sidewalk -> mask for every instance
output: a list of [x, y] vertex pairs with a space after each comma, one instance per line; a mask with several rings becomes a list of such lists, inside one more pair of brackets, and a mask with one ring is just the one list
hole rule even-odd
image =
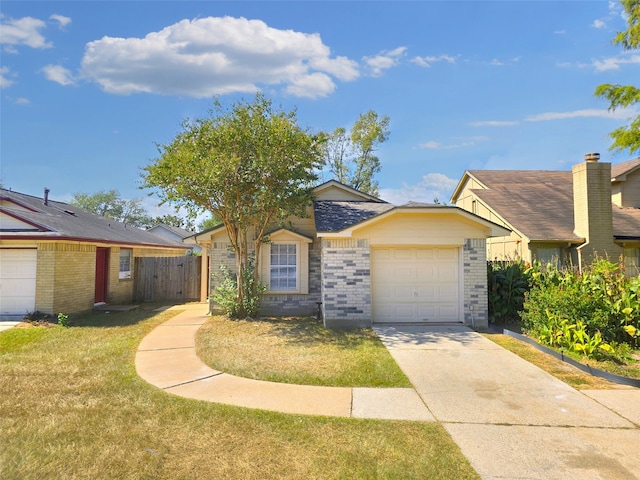
[[213, 370], [200, 361], [195, 352], [195, 334], [208, 317], [202, 313], [202, 306], [187, 310], [161, 325], [144, 338], [139, 346], [135, 362], [137, 373], [146, 381], [170, 393], [184, 397], [250, 408], [257, 408], [293, 414], [299, 414], [396, 420], [434, 421], [433, 417], [415, 390], [410, 388], [358, 388], [307, 386], [268, 382], [243, 378]]
[[392, 389], [321, 387], [280, 384], [241, 378], [210, 369], [197, 358], [195, 351], [195, 333], [207, 319], [200, 306], [195, 306], [158, 327], [142, 340], [136, 356], [136, 368], [140, 377], [174, 395], [245, 407], [272, 410], [286, 413], [397, 420], [438, 421], [444, 426], [483, 479], [555, 479], [577, 478], [590, 479], [640, 479], [640, 389], [625, 386], [619, 389], [578, 391], [464, 326], [376, 327], [376, 332], [413, 385], [415, 389]]

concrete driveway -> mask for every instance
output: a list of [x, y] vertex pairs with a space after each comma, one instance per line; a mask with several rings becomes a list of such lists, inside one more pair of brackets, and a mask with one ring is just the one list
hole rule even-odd
[[622, 387], [618, 390], [580, 392], [464, 326], [382, 326], [374, 328], [379, 336], [436, 419], [442, 423], [481, 476], [486, 479], [640, 479], [640, 389]]

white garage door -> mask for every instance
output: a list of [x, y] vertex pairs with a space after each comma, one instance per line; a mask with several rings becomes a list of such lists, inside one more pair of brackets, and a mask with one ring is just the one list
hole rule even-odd
[[460, 299], [461, 291], [460, 282], [459, 249], [455, 248], [380, 248], [372, 250], [372, 306], [374, 323], [455, 322], [460, 322]]
[[0, 249], [0, 315], [22, 315], [35, 310], [36, 272], [37, 258], [37, 249]]

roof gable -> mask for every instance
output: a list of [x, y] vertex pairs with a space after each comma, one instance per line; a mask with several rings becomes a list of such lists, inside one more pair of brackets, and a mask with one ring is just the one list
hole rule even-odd
[[[486, 237], [499, 236], [504, 236], [509, 234], [510, 230], [469, 212], [457, 206], [433, 205], [426, 206], [422, 205], [418, 206], [406, 206], [396, 207], [392, 206], [387, 210], [376, 215], [372, 215], [361, 221], [353, 224], [341, 230], [336, 230], [329, 232], [318, 232], [318, 236], [352, 237], [357, 232], [385, 222], [392, 217], [403, 217], [412, 216], [414, 222], [420, 219], [429, 220], [433, 220], [437, 218], [447, 218], [456, 222], [464, 223], [482, 231]], [[419, 241], [425, 241], [422, 237]]]
[[612, 165], [611, 170], [612, 182], [622, 181], [626, 181], [626, 176], [636, 171], [640, 171], [640, 157], [629, 160], [620, 164]]
[[313, 188], [314, 195], [317, 200], [346, 201], [367, 201], [384, 203], [384, 201], [378, 198], [355, 189], [335, 180], [331, 180]]

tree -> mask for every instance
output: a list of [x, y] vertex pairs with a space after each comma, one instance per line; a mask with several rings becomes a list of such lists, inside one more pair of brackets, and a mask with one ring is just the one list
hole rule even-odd
[[202, 231], [207, 230], [222, 224], [222, 222], [217, 218], [213, 215], [211, 215], [211, 216], [205, 219], [201, 222], [198, 225], [198, 231]]
[[120, 193], [117, 190], [113, 189], [108, 191], [99, 191], [93, 194], [79, 193], [74, 194], [70, 204], [77, 206], [101, 216], [108, 218], [140, 228], [151, 226], [153, 221], [142, 205], [142, 200], [138, 199], [127, 200], [120, 197]]
[[[310, 134], [298, 126], [295, 111], [286, 112], [273, 108], [271, 100], [258, 93], [252, 101], [239, 100], [226, 109], [216, 100], [208, 118], [183, 122], [183, 129], [170, 144], [158, 145], [160, 156], [151, 164], [144, 168], [144, 187], [156, 188], [162, 201], [183, 207], [193, 213], [204, 210], [209, 211], [224, 224], [235, 254], [236, 264], [236, 317], [246, 317], [245, 300], [247, 295], [257, 296], [255, 288], [259, 283], [260, 246], [264, 243], [267, 229], [291, 216], [305, 216], [317, 177], [314, 172], [321, 166], [323, 137]], [[253, 276], [253, 282], [242, 281]]]
[[188, 218], [184, 218], [176, 215], [164, 214], [166, 215], [155, 217], [152, 221], [153, 225], [163, 224], [169, 226], [180, 228], [188, 230], [193, 231], [195, 226], [193, 220]]
[[[626, 31], [618, 32], [613, 41], [614, 45], [621, 45], [624, 50], [640, 50], [640, 0], [620, 0], [624, 9], [628, 27]], [[636, 105], [640, 105], [640, 88], [628, 85], [602, 84], [595, 89], [595, 95], [607, 99], [609, 103], [609, 110], [613, 111], [619, 108], [626, 108]], [[631, 155], [640, 151], [640, 113], [630, 120], [629, 126], [619, 127], [611, 132], [610, 136], [613, 140], [610, 150], [617, 152], [629, 151]]]
[[379, 117], [377, 113], [371, 110], [360, 115], [352, 127], [348, 136], [345, 128], [339, 127], [328, 137], [324, 152], [324, 159], [335, 179], [354, 188], [375, 196], [378, 196], [378, 185], [373, 176], [381, 170], [380, 160], [374, 154], [378, 145], [386, 141], [389, 137], [389, 116]]

